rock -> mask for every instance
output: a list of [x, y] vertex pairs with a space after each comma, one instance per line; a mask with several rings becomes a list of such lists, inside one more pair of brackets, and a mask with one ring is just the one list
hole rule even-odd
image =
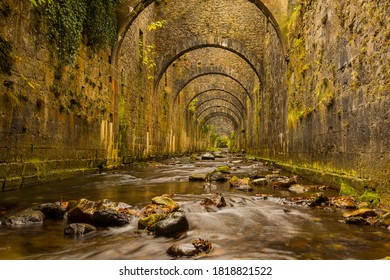
[[226, 174], [230, 174], [231, 168], [228, 166], [221, 166], [217, 168], [216, 167], [215, 172], [220, 172]]
[[208, 181], [217, 182], [224, 182], [228, 180], [224, 173], [218, 171], [214, 171], [212, 172], [207, 175]]
[[367, 219], [360, 216], [357, 216], [353, 217], [345, 218], [344, 220], [347, 224], [364, 225], [370, 225], [370, 224]]
[[53, 219], [63, 219], [66, 212], [67, 206], [68, 208], [68, 203], [65, 203], [57, 202], [55, 203], [47, 203], [36, 206], [31, 209], [36, 210], [38, 210], [44, 213], [45, 217]]
[[165, 218], [165, 216], [163, 215], [157, 214], [155, 213], [145, 217], [140, 217], [138, 221], [138, 229], [148, 229], [146, 230], [152, 229], [152, 228], [156, 223]]
[[230, 186], [238, 190], [243, 191], [253, 191], [253, 189], [250, 185], [250, 178], [248, 177], [241, 179], [235, 176], [233, 176], [229, 181]]
[[268, 180], [265, 178], [257, 178], [259, 179], [255, 179], [251, 181], [251, 184], [257, 186], [267, 186], [268, 184]]
[[202, 202], [201, 204], [204, 205], [208, 206], [210, 205], [214, 205], [217, 207], [224, 207], [226, 206], [226, 202], [222, 194], [218, 193], [213, 193], [208, 196], [210, 197], [205, 198]]
[[358, 217], [362, 217], [364, 218], [377, 216], [376, 212], [372, 209], [366, 208], [362, 208], [354, 211], [351, 211], [343, 213], [343, 217], [345, 218]]
[[174, 257], [184, 257], [182, 256], [189, 257], [193, 257], [197, 255], [198, 253], [197, 249], [190, 243], [187, 243], [183, 244], [174, 244], [167, 250], [167, 254], [168, 254]]
[[330, 198], [330, 202], [329, 200], [330, 205], [339, 208], [354, 209], [358, 208], [357, 207], [356, 199], [352, 196], [340, 196], [336, 197]]
[[167, 250], [167, 254], [168, 254], [174, 257], [193, 257], [197, 256], [201, 254], [205, 254], [209, 253], [212, 249], [212, 244], [206, 240], [201, 239], [197, 239], [192, 242], [192, 244], [188, 243], [182, 244], [174, 244]]
[[170, 212], [176, 211], [180, 208], [179, 204], [170, 198], [166, 196], [160, 196], [152, 198], [152, 202], [155, 204], [164, 206], [165, 207], [170, 209], [172, 211]]
[[387, 213], [383, 215], [380, 215], [374, 223], [375, 227], [376, 226], [388, 227], [390, 230], [390, 213]]
[[202, 156], [201, 155], [193, 154], [190, 156], [191, 160], [201, 160], [202, 158]]
[[154, 225], [154, 229], [153, 230], [157, 236], [162, 236], [169, 237], [174, 236], [177, 234], [185, 231], [188, 230], [189, 226], [188, 220], [183, 212], [175, 212], [168, 214], [168, 216], [164, 219], [159, 221]]
[[206, 181], [207, 177], [207, 174], [193, 174], [189, 176], [189, 181]]
[[96, 227], [93, 226], [89, 224], [81, 223], [71, 223], [73, 224], [69, 224], [64, 230], [64, 234], [65, 236], [74, 237], [80, 237], [85, 235], [89, 233], [95, 232], [97, 230]]
[[204, 155], [203, 153], [201, 159], [204, 160], [215, 160], [215, 158], [213, 154], [209, 153], [205, 153]]
[[290, 189], [288, 190], [298, 193], [303, 193], [309, 191], [309, 188], [306, 186], [298, 184], [294, 184], [288, 188]]
[[25, 226], [37, 224], [42, 224], [45, 217], [44, 213], [39, 210], [28, 209], [23, 211], [7, 217], [2, 220], [2, 224], [8, 226], [12, 226], [27, 225]]
[[272, 187], [275, 188], [288, 188], [292, 185], [297, 183], [297, 176], [295, 176], [282, 180], [272, 181], [271, 184]]
[[100, 207], [101, 203], [96, 202], [88, 200], [83, 198], [84, 199], [80, 199], [76, 206], [75, 206], [67, 212], [67, 215], [68, 223], [83, 223], [92, 224], [92, 217], [94, 212]]
[[213, 190], [216, 190], [217, 188], [217, 186], [210, 183], [206, 183], [204, 186], [204, 189], [209, 192]]
[[183, 213], [176, 211], [179, 210], [179, 204], [170, 198], [166, 196], [159, 196], [152, 199], [153, 204], [148, 205], [142, 209], [140, 213], [140, 217], [138, 221], [138, 229], [146, 229], [150, 231], [154, 232], [158, 235], [168, 236], [176, 232], [181, 231], [186, 227], [188, 230], [188, 222], [186, 218]]
[[113, 209], [100, 209], [102, 210], [95, 211], [92, 216], [92, 221], [94, 225], [102, 227], [117, 227], [125, 225], [129, 223], [129, 218], [126, 214], [118, 212], [117, 210]]
[[299, 205], [312, 207], [323, 206], [327, 203], [329, 199], [321, 193], [317, 193], [307, 197], [290, 197], [286, 198], [281, 202], [286, 203], [287, 203], [295, 205]]
[[97, 226], [105, 227], [114, 226], [122, 226], [129, 223], [131, 217], [137, 214], [136, 210], [131, 209], [131, 206], [127, 204], [122, 202], [117, 203], [106, 199], [97, 202], [84, 199], [80, 199], [78, 203], [70, 209], [67, 213], [67, 217], [68, 223], [80, 223], [91, 224]]

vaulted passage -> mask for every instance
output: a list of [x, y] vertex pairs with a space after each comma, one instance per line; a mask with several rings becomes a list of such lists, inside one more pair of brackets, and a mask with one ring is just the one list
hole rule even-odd
[[[260, 149], [271, 150], [268, 143], [272, 141], [278, 144], [279, 135], [285, 133], [286, 113], [286, 86], [285, 79], [287, 67], [284, 40], [279, 26], [271, 11], [260, 1], [239, 0], [235, 1], [182, 1], [176, 0], [148, 3], [134, 7], [134, 11], [125, 17], [122, 24], [120, 38], [115, 47], [114, 57], [116, 100], [118, 108], [116, 117], [121, 124], [116, 137], [120, 139], [126, 139], [122, 152], [124, 157], [145, 156], [166, 153], [184, 153], [203, 150], [213, 147], [222, 139], [229, 143], [232, 150], [244, 150], [258, 153]], [[134, 116], [134, 111], [140, 104], [144, 113], [138, 118]]]
[[147, 158], [189, 154], [221, 146], [271, 161], [317, 182], [330, 184], [338, 188], [353, 187], [359, 195], [371, 192], [389, 202], [390, 137], [389, 68], [389, 0], [330, 1], [306, 0], [174, 0], [21, 1], [18, 5], [10, 0], [4, 0], [0, 5], [0, 16], [3, 24], [0, 30], [1, 101], [0, 106], [0, 189], [5, 191], [76, 175], [94, 173], [106, 168], [111, 169]]

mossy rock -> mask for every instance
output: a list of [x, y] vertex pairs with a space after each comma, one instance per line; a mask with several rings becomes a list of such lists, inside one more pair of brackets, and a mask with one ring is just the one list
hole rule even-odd
[[379, 204], [380, 200], [379, 195], [377, 193], [370, 191], [366, 191], [359, 197], [358, 201], [361, 202], [366, 202], [375, 205]]
[[351, 186], [346, 183], [342, 182], [340, 188], [340, 195], [348, 196], [352, 196], [356, 197], [358, 196], [358, 192]]
[[158, 205], [162, 205], [170, 209], [171, 211], [172, 212], [177, 211], [179, 208], [180, 207], [179, 204], [170, 198], [165, 196], [160, 196], [152, 198], [152, 202]]
[[215, 168], [215, 172], [220, 172], [226, 174], [230, 174], [231, 169], [230, 168], [229, 166], [222, 166], [218, 167], [216, 170]]
[[138, 223], [138, 228], [141, 229], [147, 229], [151, 228], [158, 222], [165, 218], [163, 215], [157, 214], [151, 214], [150, 216], [144, 217], [139, 218]]

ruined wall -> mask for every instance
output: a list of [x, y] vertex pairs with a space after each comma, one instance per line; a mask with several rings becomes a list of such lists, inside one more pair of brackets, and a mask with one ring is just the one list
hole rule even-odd
[[80, 46], [77, 57], [73, 65], [60, 65], [55, 47], [47, 41], [47, 23], [41, 11], [32, 7], [29, 1], [13, 1], [5, 0], [0, 3], [0, 33], [2, 57], [9, 63], [0, 70], [0, 190], [7, 190], [56, 179], [97, 171], [99, 167], [110, 164], [113, 155], [112, 128], [111, 117], [112, 87], [110, 79], [109, 50], [93, 51], [84, 45]]
[[[390, 182], [389, 172], [390, 168], [389, 140], [390, 116], [389, 94], [390, 90], [389, 49], [390, 5], [389, 1], [352, 1], [348, 0], [338, 1], [300, 1], [291, 18], [289, 39], [290, 57], [287, 79], [288, 85], [288, 109], [287, 150], [286, 157], [278, 158], [296, 165], [321, 171], [344, 175], [346, 181], [348, 176], [368, 180], [357, 185], [375, 188], [384, 197], [389, 198]], [[365, 190], [360, 188], [360, 193]]]

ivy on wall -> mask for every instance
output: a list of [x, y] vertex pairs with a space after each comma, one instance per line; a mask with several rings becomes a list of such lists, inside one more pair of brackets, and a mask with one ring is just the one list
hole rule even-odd
[[47, 20], [48, 36], [49, 42], [53, 44], [58, 53], [59, 60], [61, 64], [72, 64], [75, 60], [79, 47], [82, 41], [83, 37], [87, 39], [87, 44], [92, 47], [97, 48], [111, 47], [114, 44], [117, 33], [116, 29], [117, 25], [115, 10], [124, 0], [46, 0], [42, 0], [36, 1], [30, 0], [33, 6], [43, 10], [43, 14]]

